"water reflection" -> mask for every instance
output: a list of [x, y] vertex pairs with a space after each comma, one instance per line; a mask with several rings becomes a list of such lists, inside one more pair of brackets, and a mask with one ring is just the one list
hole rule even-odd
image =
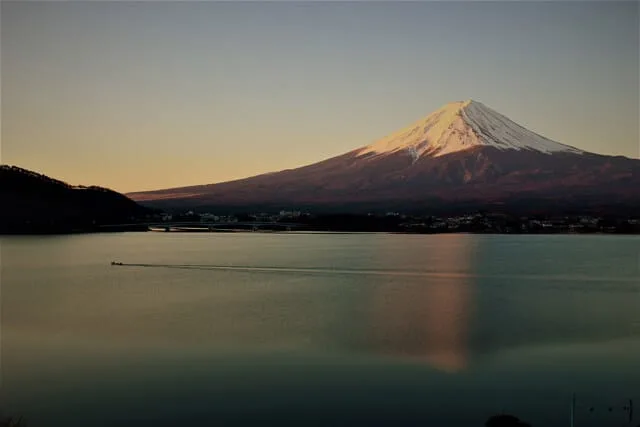
[[471, 271], [473, 256], [475, 249], [474, 241], [465, 235], [453, 235], [440, 246], [426, 253], [418, 254], [426, 264], [434, 266], [442, 273], [452, 273], [450, 277], [415, 279], [401, 283], [386, 283], [378, 287], [373, 299], [373, 340], [378, 351], [385, 354], [423, 361], [442, 371], [456, 372], [465, 368], [469, 362], [468, 337], [473, 295], [474, 279], [457, 273]]
[[[235, 235], [169, 236], [161, 233], [87, 235], [64, 239], [2, 240], [2, 383], [0, 407], [5, 413], [25, 415], [30, 425], [119, 426], [197, 425], [444, 425], [452, 427], [479, 425], [492, 413], [505, 409], [540, 427], [566, 419], [568, 396], [578, 393], [577, 419], [582, 427], [613, 425], [595, 422], [597, 416], [609, 416], [609, 411], [591, 413], [581, 405], [610, 406], [621, 398], [636, 398], [640, 380], [637, 364], [640, 352], [636, 258], [637, 239], [593, 237], [476, 236], [322, 235], [268, 235], [252, 233]], [[135, 260], [140, 263], [257, 266], [241, 271], [219, 269], [114, 268], [106, 264], [112, 259]], [[609, 274], [611, 283], [594, 279]], [[429, 368], [458, 373], [450, 376]]]

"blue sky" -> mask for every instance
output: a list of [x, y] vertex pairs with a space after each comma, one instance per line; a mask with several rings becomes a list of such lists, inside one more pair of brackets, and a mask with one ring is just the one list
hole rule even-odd
[[96, 184], [129, 191], [216, 182], [311, 163], [365, 145], [418, 119], [450, 101], [474, 98], [525, 126], [552, 139], [590, 151], [639, 157], [639, 2], [211, 2], [1, 2], [2, 162], [34, 169], [76, 184]]

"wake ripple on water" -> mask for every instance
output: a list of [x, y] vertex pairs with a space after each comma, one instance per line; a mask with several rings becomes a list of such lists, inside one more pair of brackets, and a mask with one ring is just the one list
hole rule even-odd
[[186, 264], [157, 264], [135, 263], [113, 263], [111, 265], [127, 267], [166, 268], [179, 269], [212, 270], [249, 272], [303, 273], [327, 274], [336, 275], [362, 275], [385, 276], [423, 277], [442, 278], [477, 278], [502, 280], [515, 280], [543, 281], [550, 282], [555, 281], [588, 282], [627, 283], [635, 284], [640, 290], [640, 277], [608, 277], [565, 275], [533, 275], [521, 274], [517, 275], [483, 274], [460, 272], [449, 272], [422, 270], [385, 270], [363, 269], [344, 269], [301, 267], [253, 266]]

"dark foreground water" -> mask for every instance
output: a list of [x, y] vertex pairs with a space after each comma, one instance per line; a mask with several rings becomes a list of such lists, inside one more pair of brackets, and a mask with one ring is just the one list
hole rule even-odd
[[[45, 237], [1, 237], [1, 369], [0, 409], [7, 415], [24, 415], [31, 426], [414, 426], [482, 426], [489, 415], [503, 411], [514, 413], [536, 427], [568, 426], [571, 393], [577, 393], [576, 426], [628, 427], [624, 404], [635, 398], [636, 413], [633, 427], [640, 423], [640, 238], [605, 236], [489, 236], [455, 235], [421, 236], [374, 234], [208, 234], [134, 233]], [[112, 259], [126, 263], [168, 265], [174, 267], [110, 266]], [[199, 268], [178, 268], [185, 263]]]

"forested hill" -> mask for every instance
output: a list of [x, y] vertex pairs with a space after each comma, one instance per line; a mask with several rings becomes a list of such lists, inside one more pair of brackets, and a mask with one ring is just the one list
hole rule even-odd
[[0, 233], [50, 233], [95, 230], [99, 225], [130, 223], [140, 220], [152, 212], [119, 193], [105, 188], [94, 186], [74, 186], [38, 173], [14, 166], [0, 165]]

